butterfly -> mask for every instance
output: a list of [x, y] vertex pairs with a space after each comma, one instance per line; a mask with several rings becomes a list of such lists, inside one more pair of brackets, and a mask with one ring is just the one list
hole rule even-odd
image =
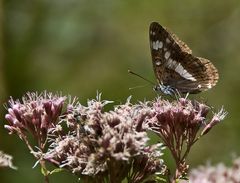
[[150, 45], [153, 66], [155, 75], [157, 79], [158, 83], [154, 88], [155, 91], [159, 91], [165, 94], [169, 95], [173, 95], [177, 93], [183, 94], [188, 93], [192, 94], [201, 92], [209, 89], [216, 85], [219, 77], [218, 72], [215, 66], [207, 59], [199, 57], [192, 56], [192, 50], [182, 41], [174, 34], [169, 31], [156, 22], [152, 22], [149, 29]]

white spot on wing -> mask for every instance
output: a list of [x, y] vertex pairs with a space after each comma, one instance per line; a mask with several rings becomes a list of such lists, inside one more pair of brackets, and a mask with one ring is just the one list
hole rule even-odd
[[160, 60], [159, 62], [158, 60], [155, 64], [158, 66], [162, 65], [161, 64]]
[[185, 70], [183, 71], [185, 71], [182, 75], [183, 77], [187, 79], [192, 81], [196, 81], [196, 79], [189, 73]]
[[160, 40], [158, 47], [161, 49], [163, 46], [163, 42], [161, 41]]
[[170, 52], [168, 51], [164, 53], [166, 54], [164, 55], [165, 59], [168, 59], [170, 56]]
[[213, 87], [212, 86], [209, 82], [207, 85], [207, 86], [209, 89]]
[[[178, 63], [170, 58], [170, 59], [167, 60], [166, 66], [170, 69], [171, 69], [175, 70], [178, 74], [186, 79], [193, 81], [197, 81], [196, 80], [188, 71], [184, 69], [182, 65], [179, 63]], [[166, 55], [165, 53], [165, 57], [166, 59]]]
[[158, 40], [153, 42], [152, 43], [152, 48], [155, 50], [161, 49], [163, 46], [163, 42], [162, 42]]
[[154, 41], [153, 43], [152, 41], [152, 47], [154, 50], [158, 50], [157, 45], [156, 43], [158, 43]]
[[175, 68], [177, 66], [177, 62], [173, 60], [170, 58], [169, 58], [167, 62], [167, 67], [173, 69], [171, 68]]
[[157, 34], [155, 32], [151, 30], [150, 32], [150, 36], [151, 35], [155, 36]]

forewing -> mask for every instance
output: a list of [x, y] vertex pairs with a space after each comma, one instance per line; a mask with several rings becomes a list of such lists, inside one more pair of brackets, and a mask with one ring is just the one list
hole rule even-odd
[[159, 83], [160, 83], [164, 80], [164, 76], [166, 69], [166, 64], [168, 64], [168, 60], [170, 56], [172, 57], [176, 57], [182, 52], [191, 53], [191, 51], [189, 47], [174, 34], [168, 31], [158, 23], [156, 22], [152, 22], [150, 26], [149, 32], [150, 42], [150, 46], [154, 71], [154, 72]]
[[164, 61], [165, 63], [164, 56], [163, 58], [164, 51], [163, 51], [166, 38], [168, 37], [168, 33], [164, 30], [164, 28], [157, 23], [156, 22], [152, 22], [149, 29], [150, 47], [152, 59], [152, 62], [155, 75], [159, 83], [162, 81], [162, 78], [164, 70]]

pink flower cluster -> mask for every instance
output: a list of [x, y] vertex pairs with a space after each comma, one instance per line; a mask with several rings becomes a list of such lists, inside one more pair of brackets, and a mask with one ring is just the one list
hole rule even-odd
[[239, 183], [240, 181], [240, 159], [239, 157], [234, 159], [232, 164], [233, 165], [229, 166], [224, 165], [226, 164], [220, 163], [214, 166], [209, 164], [204, 166], [200, 166], [197, 168], [190, 171], [190, 175], [189, 178], [191, 183]]
[[[107, 111], [103, 110], [105, 106], [112, 101], [101, 100], [101, 95], [98, 95], [96, 100], [89, 100], [86, 106], [79, 103], [76, 98], [64, 97], [45, 92], [39, 95], [36, 93], [29, 93], [21, 99], [23, 101], [10, 99], [9, 103], [8, 114], [6, 114], [6, 119], [9, 124], [4, 126], [11, 133], [16, 133], [27, 145], [31, 151], [45, 168], [44, 161], [54, 164], [56, 167], [65, 169], [78, 176], [86, 182], [114, 182], [119, 183], [124, 180], [134, 183], [144, 182], [145, 180], [156, 182], [159, 175], [165, 175], [169, 172], [163, 162], [162, 157], [163, 144], [159, 143], [150, 145], [147, 131], [152, 131], [158, 135], [169, 149], [172, 154], [176, 164], [176, 171], [172, 176], [167, 178], [169, 182], [186, 177], [188, 166], [185, 160], [192, 146], [199, 138], [207, 133], [227, 115], [222, 109], [219, 113], [213, 115], [211, 121], [206, 118], [210, 108], [204, 104], [183, 98], [180, 98], [176, 101], [170, 102], [161, 98], [152, 101], [142, 102], [135, 104], [130, 104], [130, 99], [124, 104], [115, 106], [113, 110]], [[36, 140], [36, 144], [30, 144], [29, 133]]]

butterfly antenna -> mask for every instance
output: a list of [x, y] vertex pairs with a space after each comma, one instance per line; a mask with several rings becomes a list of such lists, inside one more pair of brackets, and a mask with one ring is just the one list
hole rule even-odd
[[129, 73], [139, 77], [140, 78], [148, 82], [152, 85], [155, 85], [155, 83], [151, 81], [136, 73], [130, 70], [128, 70]]
[[148, 85], [138, 85], [140, 86], [130, 87], [129, 90], [133, 90], [134, 89], [146, 87]]

